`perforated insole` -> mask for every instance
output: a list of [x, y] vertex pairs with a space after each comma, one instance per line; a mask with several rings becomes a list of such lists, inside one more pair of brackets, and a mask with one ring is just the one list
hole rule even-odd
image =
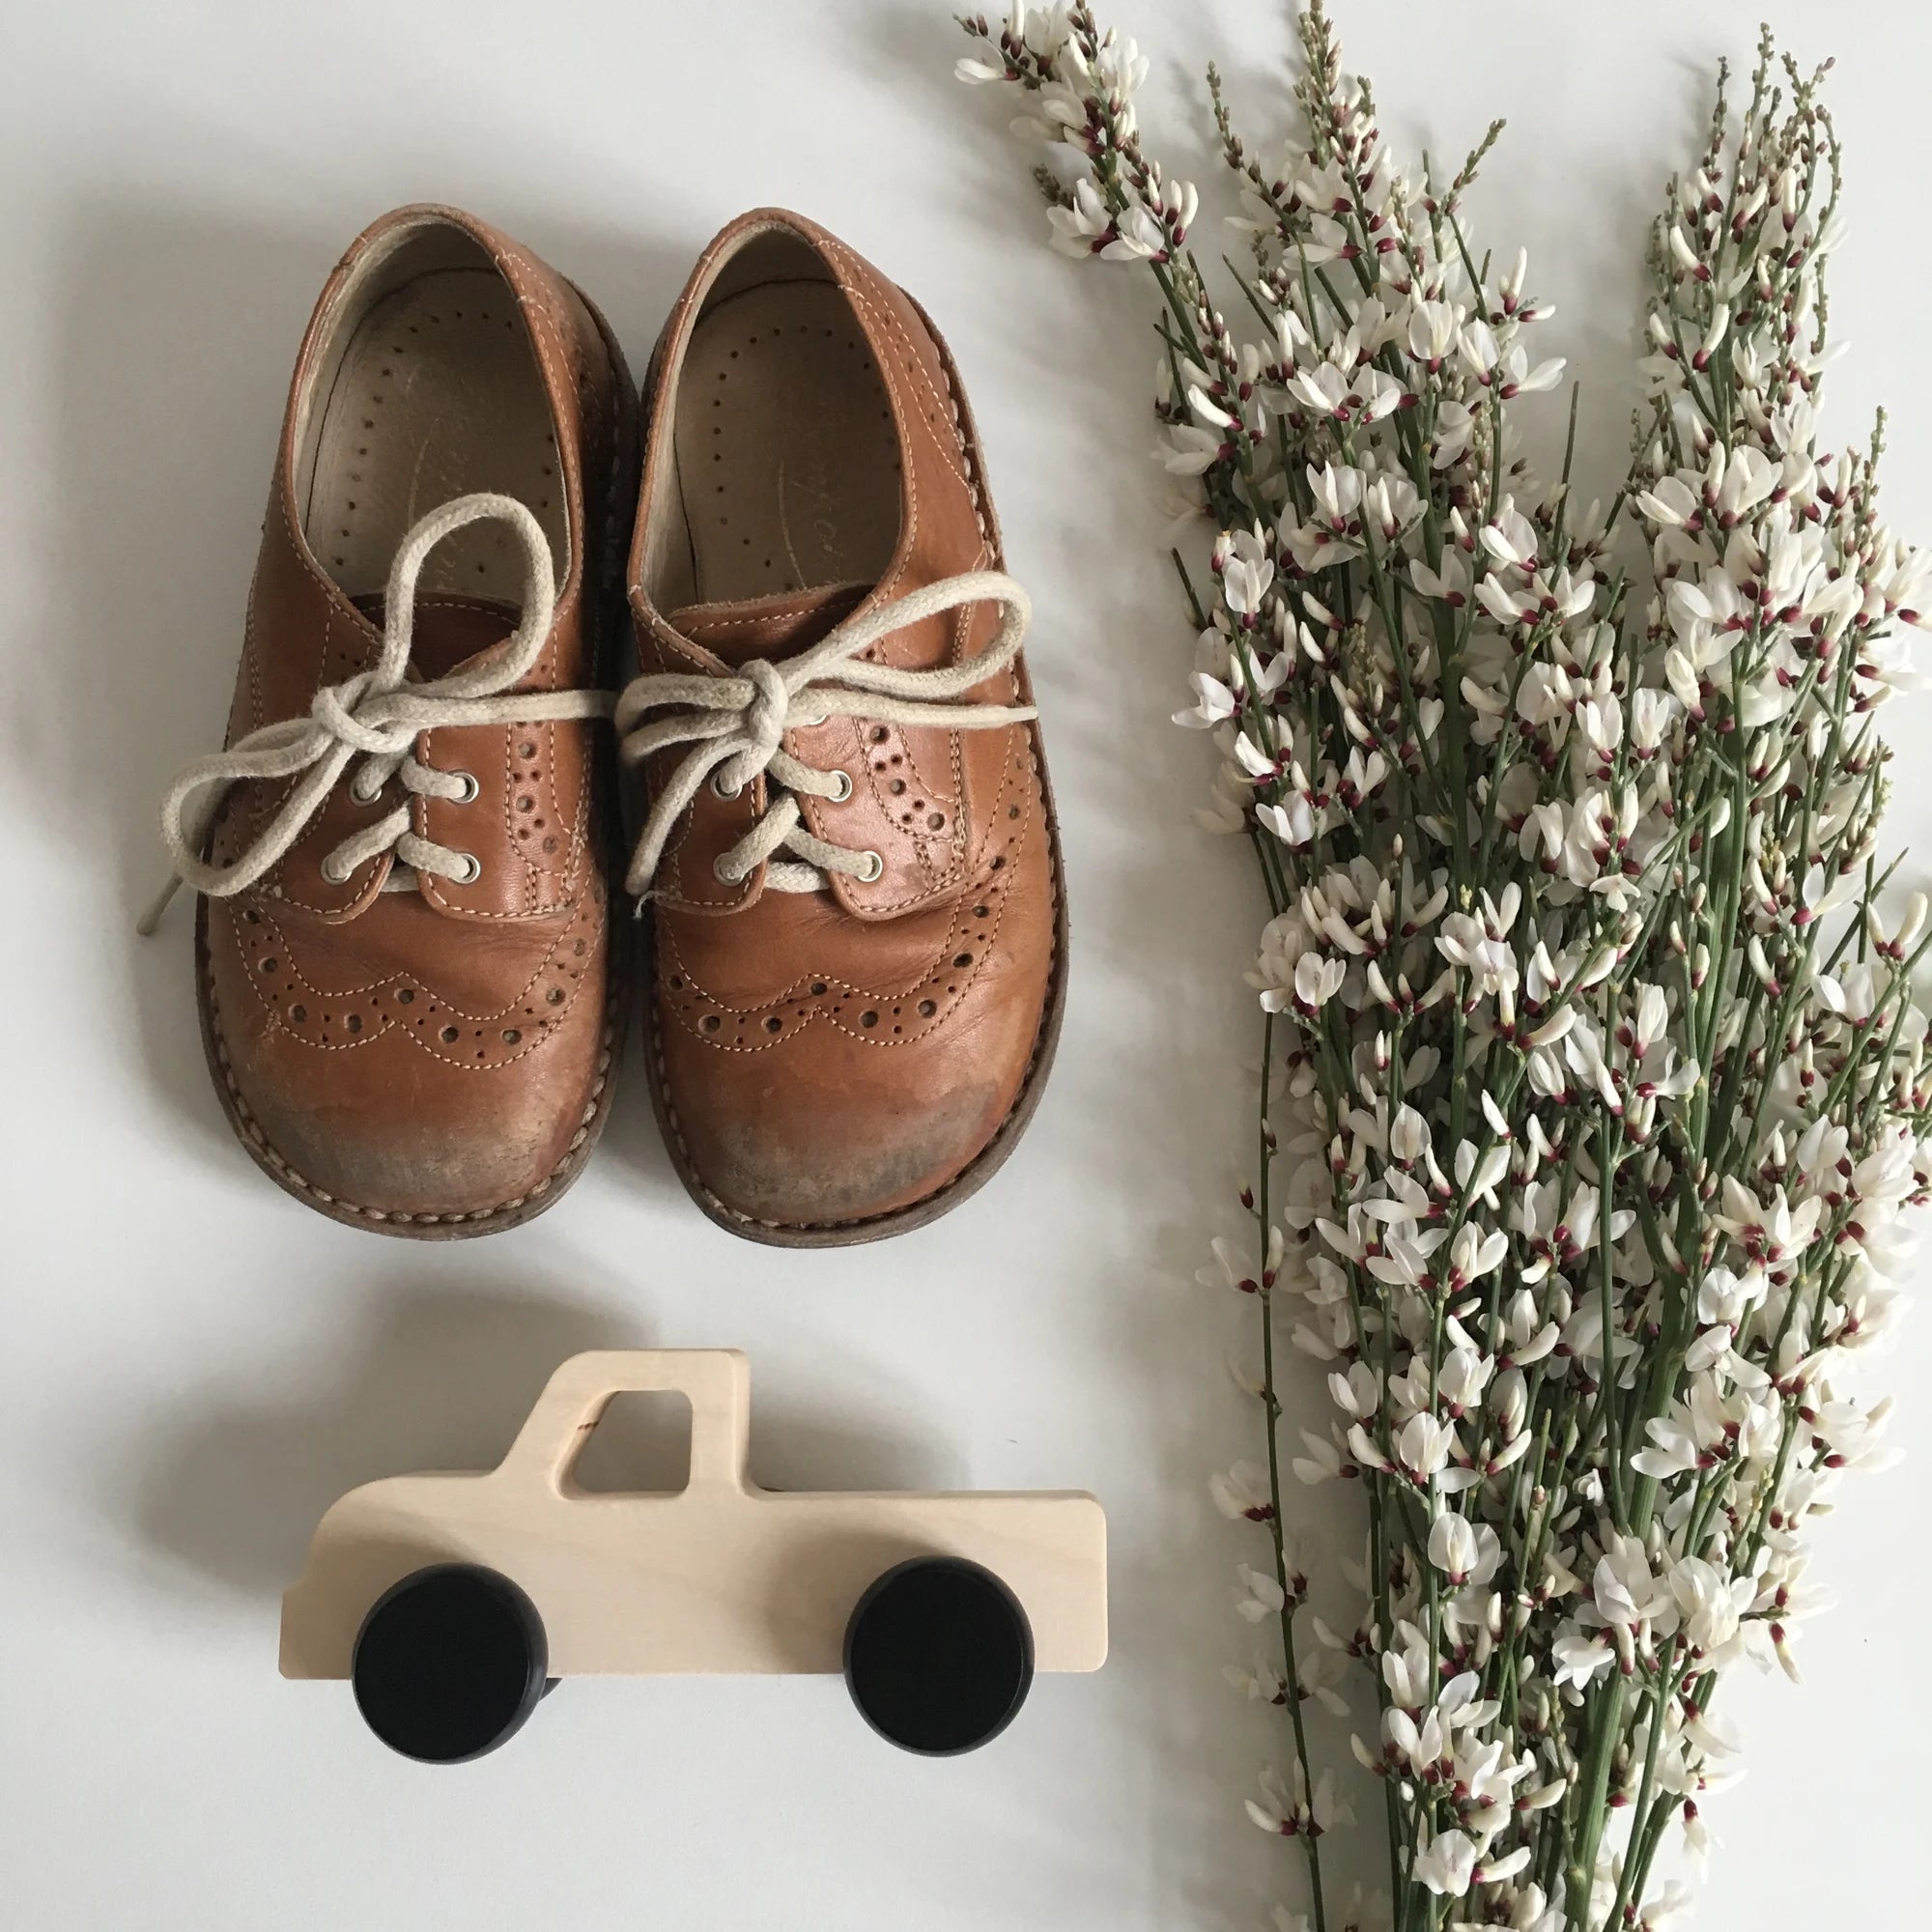
[[[352, 597], [381, 593], [403, 535], [422, 516], [458, 496], [497, 491], [525, 502], [549, 533], [559, 578], [566, 567], [565, 518], [552, 417], [523, 318], [503, 281], [491, 270], [464, 269], [425, 273], [376, 303], [349, 342], [315, 433], [316, 455], [304, 526], [311, 551]], [[420, 584], [426, 592], [464, 593], [518, 606], [523, 600], [523, 549], [506, 526], [490, 521], [465, 527], [438, 547], [426, 563]]]
[[721, 301], [696, 325], [675, 404], [674, 451], [692, 548], [696, 602], [730, 602], [832, 583], [873, 582], [884, 573], [897, 545], [900, 516], [899, 453], [887, 390], [846, 297], [829, 283], [794, 281], [762, 284]]

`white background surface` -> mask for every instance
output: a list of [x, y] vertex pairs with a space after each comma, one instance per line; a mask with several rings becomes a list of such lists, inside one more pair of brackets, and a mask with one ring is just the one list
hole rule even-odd
[[[1258, 1927], [1296, 1854], [1253, 1831], [1239, 1805], [1277, 1720], [1235, 1706], [1219, 1673], [1246, 1636], [1227, 1607], [1242, 1533], [1208, 1514], [1205, 1471], [1251, 1448], [1219, 1365], [1238, 1314], [1190, 1282], [1247, 1133], [1251, 1000], [1238, 983], [1257, 920], [1244, 853], [1190, 828], [1204, 747], [1167, 724], [1184, 666], [1144, 417], [1149, 292], [1128, 274], [1052, 257], [1001, 101], [950, 80], [959, 43], [941, 0], [508, 5], [499, 0], [11, 5], [0, 9], [0, 650], [5, 652], [4, 1336], [0, 1336], [0, 1921], [22, 1932], [383, 1932], [411, 1927], [826, 1929]], [[1077, 956], [1060, 1064], [1027, 1143], [995, 1184], [944, 1222], [881, 1248], [793, 1256], [735, 1242], [687, 1205], [632, 1079], [590, 1173], [558, 1209], [521, 1231], [453, 1247], [390, 1242], [324, 1222], [272, 1189], [229, 1139], [195, 1039], [185, 909], [145, 946], [130, 926], [159, 869], [151, 806], [167, 773], [219, 737], [287, 373], [316, 292], [343, 245], [378, 211], [417, 197], [458, 201], [526, 240], [607, 307], [638, 366], [701, 242], [742, 207], [781, 199], [817, 216], [916, 291], [952, 339], [982, 424], [1011, 558], [1038, 611], [1032, 655], [1064, 816]], [[1091, 1486], [1112, 1513], [1115, 1655], [1098, 1678], [1042, 1679], [1019, 1725], [983, 1754], [937, 1765], [894, 1753], [863, 1729], [836, 1680], [567, 1685], [502, 1754], [443, 1774], [386, 1755], [359, 1727], [347, 1690], [276, 1678], [276, 1603], [326, 1503], [379, 1473], [493, 1461], [556, 1360], [582, 1346], [741, 1345], [753, 1353], [756, 1473], [788, 1485]], [[1610, 485], [1631, 405], [1643, 225], [1666, 172], [1699, 141], [1716, 55], [1747, 64], [1762, 0], [1620, 0], [1619, 6], [1339, 0], [1342, 27], [1397, 142], [1460, 155], [1493, 112], [1513, 123], [1473, 206], [1486, 243], [1531, 248], [1532, 287], [1558, 299], [1553, 346], [1583, 375], [1586, 472]], [[1931, 1310], [1883, 1369], [1908, 1399], [1898, 1434], [1919, 1460], [1846, 1493], [1816, 1565], [1844, 1605], [1805, 1641], [1806, 1687], [1750, 1681], [1735, 1694], [1753, 1776], [1709, 1807], [1719, 1851], [1702, 1923], [1845, 1928], [1907, 1922], [1931, 1698], [1916, 1634], [1925, 1590]], [[1924, 387], [1923, 100], [1932, 14], [1865, 1], [1779, 10], [1804, 59], [1836, 52], [1853, 234], [1833, 267], [1833, 320], [1857, 345], [1830, 385], [1837, 438], [1892, 409], [1888, 504], [1899, 526], [1932, 541], [1932, 388]], [[1287, 11], [1260, 0], [1119, 0], [1111, 15], [1154, 55], [1145, 115], [1155, 148], [1207, 183], [1198, 69], [1217, 57], [1255, 141], [1273, 139]], [[1932, 873], [1931, 702], [1890, 714], [1904, 751], [1890, 830]]]

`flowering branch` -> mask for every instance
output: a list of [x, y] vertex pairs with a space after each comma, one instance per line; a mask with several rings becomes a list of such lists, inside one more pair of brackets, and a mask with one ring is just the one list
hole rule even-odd
[[[1827, 348], [1823, 266], [1838, 235], [1839, 146], [1819, 85], [1764, 41], [1740, 118], [1720, 82], [1707, 151], [1671, 188], [1652, 240], [1646, 412], [1629, 474], [1607, 511], [1572, 497], [1575, 412], [1560, 481], [1540, 485], [1517, 447], [1513, 408], [1562, 379], [1529, 345], [1549, 305], [1470, 245], [1462, 205], [1500, 122], [1447, 184], [1398, 169], [1318, 0], [1300, 14], [1302, 138], [1272, 171], [1251, 157], [1209, 73], [1220, 149], [1240, 189], [1251, 260], [1233, 273], [1260, 335], [1236, 339], [1189, 242], [1199, 198], [1143, 150], [1132, 100], [1148, 63], [1079, 4], [969, 19], [961, 78], [1014, 85], [1043, 148], [1052, 239], [1069, 254], [1143, 264], [1158, 291], [1160, 460], [1217, 535], [1204, 593], [1175, 554], [1199, 643], [1189, 710], [1221, 752], [1208, 823], [1250, 838], [1270, 908], [1253, 973], [1264, 1036], [1251, 1255], [1217, 1239], [1211, 1278], [1255, 1298], [1264, 1461], [1213, 1478], [1217, 1505], [1264, 1528], [1272, 1562], [1237, 1570], [1241, 1614], [1278, 1634], [1280, 1662], [1231, 1675], [1289, 1712], [1290, 1774], [1265, 1776], [1251, 1817], [1302, 1846], [1314, 1932], [1344, 1922], [1325, 1894], [1320, 1840], [1350, 1813], [1312, 1753], [1304, 1701], [1346, 1712], [1336, 1680], [1358, 1662], [1378, 1715], [1353, 1755], [1382, 1782], [1395, 1932], [1497, 1923], [1537, 1931], [1666, 1923], [1684, 1894], [1649, 1881], [1670, 1821], [1702, 1853], [1701, 1795], [1724, 1780], [1734, 1748], [1711, 1710], [1718, 1675], [1741, 1658], [1784, 1665], [1806, 1614], [1804, 1531], [1845, 1467], [1877, 1462], [1886, 1407], [1842, 1393], [1843, 1372], [1893, 1315], [1903, 1208], [1932, 1194], [1932, 1093], [1909, 978], [1931, 942], [1922, 895], [1889, 916], [1875, 850], [1889, 758], [1872, 713], [1910, 678], [1897, 624], [1918, 624], [1929, 563], [1878, 520], [1879, 427], [1866, 453], [1821, 452], [1816, 412]], [[1288, 1462], [1303, 1481], [1356, 1481], [1367, 1504], [1366, 1609], [1351, 1637], [1321, 1623], [1285, 1520], [1277, 1326], [1326, 1366], [1337, 1414]]]

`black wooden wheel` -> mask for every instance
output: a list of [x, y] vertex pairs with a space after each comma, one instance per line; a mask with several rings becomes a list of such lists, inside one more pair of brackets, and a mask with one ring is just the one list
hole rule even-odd
[[357, 1706], [372, 1732], [398, 1752], [426, 1763], [457, 1763], [479, 1757], [506, 1742], [524, 1723], [547, 1690], [548, 1647], [541, 1617], [526, 1593], [507, 1577], [483, 1566], [450, 1563], [422, 1568], [385, 1591], [366, 1616], [355, 1643], [351, 1673]]
[[1034, 1643], [1026, 1612], [1009, 1588], [991, 1572], [963, 1558], [917, 1557], [887, 1571], [868, 1587], [851, 1614], [844, 1640], [844, 1673], [855, 1705], [877, 1732], [898, 1747], [924, 1755], [956, 1755], [988, 1743], [1010, 1723], [1026, 1698], [1034, 1674]]

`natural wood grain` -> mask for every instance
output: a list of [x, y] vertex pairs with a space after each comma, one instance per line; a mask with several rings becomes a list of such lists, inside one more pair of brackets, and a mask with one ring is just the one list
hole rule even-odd
[[[360, 1622], [382, 1592], [416, 1569], [441, 1560], [482, 1563], [511, 1577], [531, 1597], [546, 1623], [552, 1675], [837, 1672], [846, 1620], [866, 1586], [893, 1564], [921, 1553], [965, 1556], [1000, 1576], [1027, 1611], [1040, 1671], [1093, 1671], [1106, 1655], [1105, 1520], [1097, 1500], [1079, 1492], [955, 1493], [779, 1492], [748, 1481], [749, 1380], [746, 1357], [734, 1350], [642, 1350], [583, 1353], [561, 1364], [498, 1468], [483, 1474], [412, 1474], [354, 1490], [328, 1509], [317, 1530], [303, 1577], [284, 1596], [280, 1669], [289, 1678], [347, 1678]], [[692, 1408], [691, 1480], [678, 1494], [587, 1493], [572, 1476], [576, 1455], [615, 1393], [681, 1390]]]

